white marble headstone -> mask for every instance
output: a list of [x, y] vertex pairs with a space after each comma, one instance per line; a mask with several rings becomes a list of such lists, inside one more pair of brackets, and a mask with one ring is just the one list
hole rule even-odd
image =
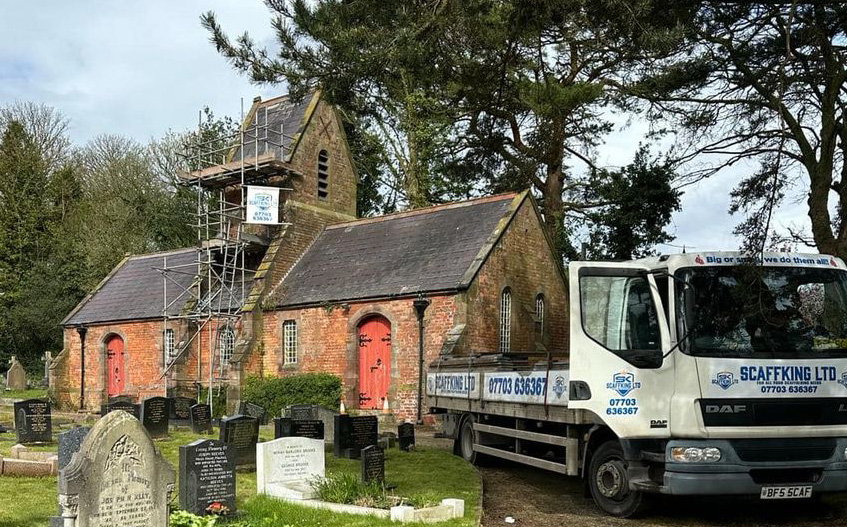
[[313, 499], [315, 494], [311, 487], [310, 482], [325, 476], [325, 460], [324, 441], [301, 437], [284, 437], [269, 442], [257, 443], [257, 493], [290, 499]]

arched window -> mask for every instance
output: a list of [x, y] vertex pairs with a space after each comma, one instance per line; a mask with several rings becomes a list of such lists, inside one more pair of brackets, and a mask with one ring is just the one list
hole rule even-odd
[[328, 181], [329, 161], [329, 157], [326, 150], [321, 150], [318, 155], [318, 159], [317, 172], [318, 178], [317, 195], [319, 200], [326, 200], [328, 197]]
[[505, 288], [501, 294], [500, 313], [500, 335], [499, 343], [500, 352], [510, 352], [511, 314], [511, 292], [509, 288]]
[[235, 335], [233, 330], [229, 327], [224, 327], [220, 332], [218, 338], [219, 342], [220, 364], [223, 366], [227, 366], [233, 354], [235, 343]]
[[169, 364], [175, 360], [177, 356], [175, 346], [175, 337], [173, 329], [168, 328], [163, 331], [163, 349], [165, 364]]
[[539, 294], [536, 296], [535, 311], [535, 317], [536, 331], [539, 339], [543, 338], [544, 330], [544, 298], [543, 294]]

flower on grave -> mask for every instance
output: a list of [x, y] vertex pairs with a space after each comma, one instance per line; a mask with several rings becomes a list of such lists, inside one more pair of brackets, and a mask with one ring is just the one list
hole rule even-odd
[[229, 510], [227, 506], [222, 503], [218, 502], [212, 502], [206, 509], [207, 513], [218, 515], [224, 515], [228, 514]]

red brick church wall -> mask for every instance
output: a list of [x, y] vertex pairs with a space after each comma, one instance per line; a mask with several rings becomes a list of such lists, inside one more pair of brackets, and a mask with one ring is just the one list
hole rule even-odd
[[[388, 397], [391, 408], [402, 418], [415, 418], [418, 371], [418, 323], [412, 306], [413, 298], [378, 301], [353, 302], [306, 308], [277, 310], [264, 313], [263, 341], [264, 353], [261, 368], [265, 375], [283, 376], [304, 372], [329, 372], [342, 378], [345, 403], [352, 408], [357, 407], [358, 353], [357, 326], [370, 315], [380, 314], [391, 322], [392, 340], [391, 378]], [[425, 327], [424, 334], [425, 366], [439, 354], [446, 332], [453, 327], [456, 308], [455, 296], [450, 295], [427, 297], [432, 302], [426, 311], [424, 321]], [[287, 320], [297, 321], [298, 363], [293, 365], [283, 365], [282, 324]], [[251, 371], [258, 372], [258, 365]]]

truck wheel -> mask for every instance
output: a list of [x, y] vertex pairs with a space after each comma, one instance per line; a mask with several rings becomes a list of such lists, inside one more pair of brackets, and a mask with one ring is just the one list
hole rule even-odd
[[605, 512], [614, 516], [626, 518], [634, 516], [642, 512], [646, 506], [646, 500], [642, 492], [630, 490], [627, 472], [627, 464], [624, 457], [622, 448], [617, 441], [607, 441], [599, 446], [593, 454], [590, 463], [588, 476], [588, 484], [591, 495], [596, 504]]
[[479, 464], [480, 456], [477, 452], [472, 449], [476, 439], [473, 427], [474, 419], [471, 415], [462, 420], [462, 422], [456, 446], [456, 453], [470, 463], [475, 465]]

